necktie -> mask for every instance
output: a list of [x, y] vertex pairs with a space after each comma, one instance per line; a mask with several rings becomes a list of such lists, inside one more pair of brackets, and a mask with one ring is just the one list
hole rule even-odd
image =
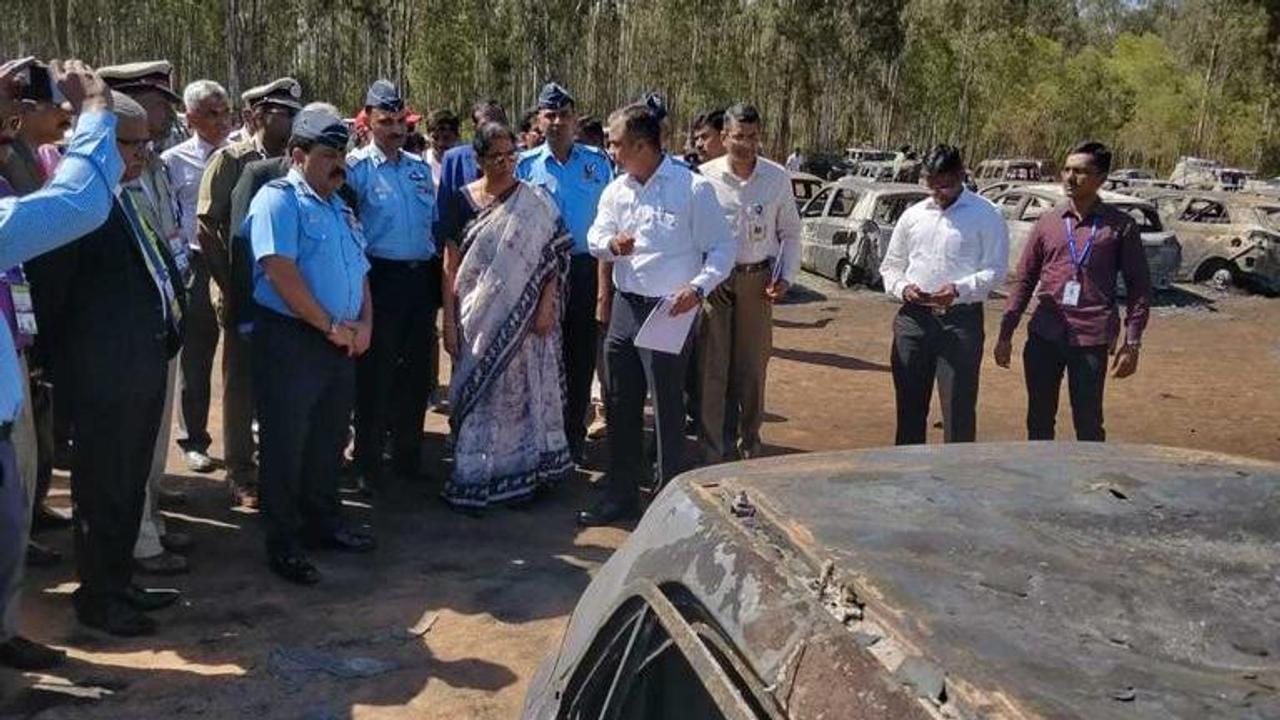
[[168, 268], [163, 259], [161, 240], [158, 233], [138, 210], [131, 190], [126, 188], [121, 195], [122, 202], [127, 215], [130, 220], [147, 268], [161, 296], [163, 309], [166, 322], [173, 331], [177, 332], [182, 316], [182, 311], [177, 299], [175, 287], [170, 276]]

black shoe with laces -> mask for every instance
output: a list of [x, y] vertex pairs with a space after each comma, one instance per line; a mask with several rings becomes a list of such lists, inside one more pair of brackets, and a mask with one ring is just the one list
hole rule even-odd
[[279, 576], [295, 584], [308, 586], [317, 584], [322, 579], [319, 572], [306, 557], [298, 554], [282, 554], [271, 557], [269, 563], [270, 569]]
[[579, 511], [577, 518], [579, 525], [590, 527], [611, 525], [617, 523], [637, 520], [640, 516], [639, 506], [637, 502], [622, 502], [609, 497], [590, 508]]
[[122, 592], [121, 596], [128, 605], [139, 612], [149, 612], [165, 608], [175, 603], [181, 596], [181, 592], [175, 589], [152, 589], [142, 588], [136, 585], [130, 585]]
[[85, 626], [97, 629], [119, 637], [135, 637], [154, 634], [156, 630], [156, 622], [132, 607], [122, 599], [110, 599], [92, 604], [77, 603], [76, 612], [79, 622]]

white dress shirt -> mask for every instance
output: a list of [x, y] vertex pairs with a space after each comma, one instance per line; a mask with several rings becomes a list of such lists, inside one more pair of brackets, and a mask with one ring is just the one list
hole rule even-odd
[[936, 292], [949, 283], [954, 283], [958, 293], [956, 304], [980, 303], [1006, 278], [1008, 257], [1008, 231], [1003, 217], [991, 203], [965, 189], [954, 203], [944, 210], [930, 197], [908, 208], [898, 220], [880, 269], [886, 293], [902, 301], [904, 289], [913, 284], [926, 292]]
[[[602, 193], [595, 220], [588, 232], [588, 247], [594, 256], [613, 262], [613, 281], [617, 290], [649, 297], [668, 297], [691, 283], [707, 295], [727, 276], [733, 267], [737, 243], [716, 194], [712, 181], [664, 158], [649, 180], [642, 184], [626, 173], [611, 182]], [[630, 233], [635, 239], [634, 252], [627, 256], [615, 256], [608, 245], [621, 232]]]
[[214, 151], [226, 145], [225, 141], [219, 145], [208, 143], [197, 134], [192, 137], [162, 153], [161, 157], [169, 174], [170, 184], [178, 211], [181, 234], [191, 249], [200, 250], [196, 229], [197, 223], [196, 213], [198, 194], [202, 176], [208, 161]]
[[778, 277], [791, 284], [799, 269], [802, 224], [795, 203], [789, 175], [781, 165], [759, 156], [749, 179], [743, 180], [732, 172], [728, 154], [699, 166], [701, 174], [719, 182], [715, 186], [720, 203], [729, 215], [731, 227], [738, 241], [736, 264], [749, 265], [771, 259], [782, 264]]
[[[431, 168], [433, 176], [433, 180], [436, 187], [440, 187], [442, 168], [442, 157], [436, 153], [434, 147], [428, 147], [423, 156], [426, 161]], [[445, 198], [438, 198], [439, 202], [444, 202]]]

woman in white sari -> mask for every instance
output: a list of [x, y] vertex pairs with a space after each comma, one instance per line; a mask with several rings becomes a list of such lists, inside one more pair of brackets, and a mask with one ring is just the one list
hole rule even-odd
[[444, 490], [444, 498], [455, 507], [479, 510], [493, 503], [527, 501], [543, 486], [554, 482], [573, 469], [563, 424], [564, 376], [561, 351], [560, 318], [571, 240], [553, 200], [538, 188], [514, 179], [515, 136], [507, 126], [491, 123], [479, 128], [474, 143], [483, 176], [444, 201], [454, 203], [454, 217], [461, 218], [460, 257], [450, 288], [453, 312], [446, 319], [445, 340], [456, 358], [450, 391], [451, 425], [455, 440], [453, 473]]

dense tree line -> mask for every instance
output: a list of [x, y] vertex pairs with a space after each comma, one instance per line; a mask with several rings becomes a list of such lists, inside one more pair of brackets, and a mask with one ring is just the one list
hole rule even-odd
[[974, 157], [1014, 154], [1057, 157], [1070, 142], [1085, 135], [1114, 143], [1127, 163], [1168, 169], [1179, 154], [1203, 155], [1270, 173], [1280, 172], [1280, 0], [538, 0], [7, 0], [0, 46], [4, 54], [77, 55], [95, 64], [162, 57], [173, 60], [182, 82], [199, 77], [219, 79], [235, 92], [284, 73], [302, 79], [309, 98], [326, 99], [353, 109], [369, 81], [383, 75], [403, 84], [417, 109], [464, 108], [477, 97], [493, 96], [514, 110], [529, 107], [541, 81], [554, 77], [574, 90], [584, 111], [601, 114], [652, 89], [668, 96], [679, 129], [699, 110], [748, 97], [766, 113], [768, 146], [779, 155], [791, 146], [835, 150], [858, 141], [881, 146], [958, 142]]

